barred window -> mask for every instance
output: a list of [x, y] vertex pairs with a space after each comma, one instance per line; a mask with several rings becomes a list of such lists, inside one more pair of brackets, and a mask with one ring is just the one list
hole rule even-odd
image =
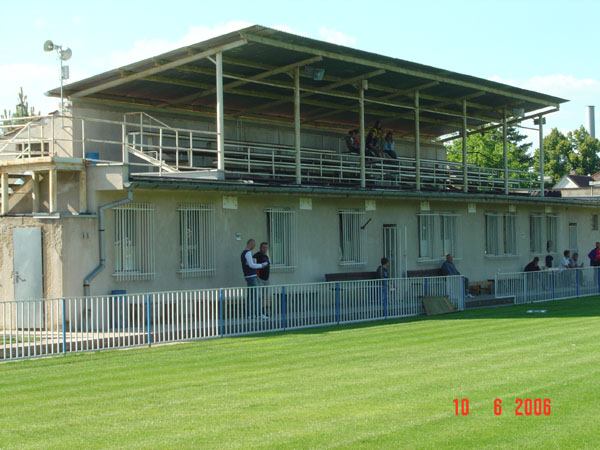
[[458, 257], [460, 252], [458, 242], [458, 215], [449, 213], [428, 213], [426, 214], [418, 214], [419, 240], [419, 259], [424, 260], [437, 260], [442, 258], [448, 254]]
[[341, 265], [362, 265], [366, 263], [364, 248], [364, 233], [361, 227], [361, 221], [364, 216], [364, 212], [357, 210], [341, 210], [338, 212], [339, 226], [339, 236], [340, 256], [339, 260]]
[[558, 234], [558, 217], [553, 215], [545, 215], [537, 214], [530, 216], [530, 249], [531, 253], [542, 253], [546, 252], [551, 253], [556, 253], [558, 248], [557, 244]]
[[178, 272], [183, 277], [206, 276], [212, 276], [215, 272], [215, 253], [214, 244], [215, 240], [214, 223], [214, 210], [212, 206], [199, 204], [183, 204], [178, 207], [179, 227], [180, 266]]
[[516, 244], [516, 218], [514, 214], [490, 213], [485, 213], [485, 251], [486, 255], [500, 256], [503, 255], [517, 255]]
[[271, 208], [266, 210], [267, 228], [267, 233], [270, 250], [271, 270], [292, 271], [296, 266], [296, 216], [295, 212], [287, 208]]
[[115, 227], [114, 246], [115, 255], [114, 260], [114, 275], [119, 281], [132, 280], [144, 280], [153, 279], [155, 275], [154, 250], [154, 208], [152, 204], [138, 203], [132, 203], [114, 208]]

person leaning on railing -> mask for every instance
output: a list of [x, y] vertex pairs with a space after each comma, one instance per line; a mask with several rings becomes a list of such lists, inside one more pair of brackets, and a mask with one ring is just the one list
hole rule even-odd
[[270, 264], [266, 262], [259, 264], [253, 259], [252, 251], [255, 247], [255, 239], [249, 239], [245, 248], [241, 254], [241, 262], [243, 274], [248, 288], [247, 299], [247, 313], [249, 318], [258, 317], [259, 313], [259, 301], [258, 301], [255, 288], [258, 286], [257, 271], [266, 267]]
[[535, 257], [525, 266], [524, 271], [525, 272], [534, 272], [539, 271], [541, 270], [539, 266], [539, 257]]
[[388, 131], [385, 136], [383, 143], [383, 153], [393, 159], [397, 159], [397, 155], [394, 148], [395, 146], [393, 135], [392, 131]]

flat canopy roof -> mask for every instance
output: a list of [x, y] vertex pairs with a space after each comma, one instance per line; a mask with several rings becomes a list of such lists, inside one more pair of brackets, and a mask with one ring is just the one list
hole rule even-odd
[[[66, 96], [104, 103], [130, 105], [140, 109], [191, 114], [214, 114], [216, 99], [214, 55], [223, 51], [224, 103], [226, 117], [254, 119], [293, 123], [294, 80], [290, 75], [299, 67], [301, 99], [301, 119], [303, 124], [332, 129], [345, 129], [358, 126], [359, 87], [366, 79], [365, 112], [367, 123], [380, 118], [385, 126], [405, 135], [414, 134], [415, 94], [418, 90], [421, 135], [435, 138], [463, 129], [463, 108], [466, 107], [467, 125], [471, 129], [500, 123], [505, 115], [509, 122], [554, 111], [567, 100], [492, 81], [329, 43], [255, 25], [122, 67], [67, 85], [64, 90]], [[60, 96], [59, 88], [50, 91], [47, 95]]]

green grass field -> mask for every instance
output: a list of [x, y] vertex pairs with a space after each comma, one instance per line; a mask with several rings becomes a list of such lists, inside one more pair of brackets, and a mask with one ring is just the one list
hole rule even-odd
[[[231, 338], [142, 349], [100, 352], [0, 364], [0, 448], [93, 448], [108, 447], [187, 448], [310, 447], [475, 448], [527, 447], [532, 448], [591, 448], [600, 445], [600, 298], [590, 298], [534, 305], [472, 311], [429, 319], [399, 321], [241, 338]], [[551, 416], [515, 416], [515, 397], [551, 398]], [[467, 397], [471, 404], [467, 417], [455, 416], [453, 399]], [[493, 400], [503, 398], [504, 413], [496, 418], [493, 413]], [[526, 314], [529, 308], [548, 309], [547, 314]]]

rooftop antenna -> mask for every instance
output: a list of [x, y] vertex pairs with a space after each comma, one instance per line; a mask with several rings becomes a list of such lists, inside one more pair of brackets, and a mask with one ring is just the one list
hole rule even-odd
[[51, 52], [56, 50], [59, 58], [60, 64], [60, 95], [61, 99], [60, 104], [60, 109], [61, 115], [64, 115], [64, 100], [63, 89], [64, 81], [69, 79], [69, 66], [64, 64], [64, 62], [69, 60], [72, 56], [72, 50], [69, 48], [63, 48], [63, 46], [55, 44], [52, 40], [46, 40], [44, 43], [43, 48], [45, 52]]

